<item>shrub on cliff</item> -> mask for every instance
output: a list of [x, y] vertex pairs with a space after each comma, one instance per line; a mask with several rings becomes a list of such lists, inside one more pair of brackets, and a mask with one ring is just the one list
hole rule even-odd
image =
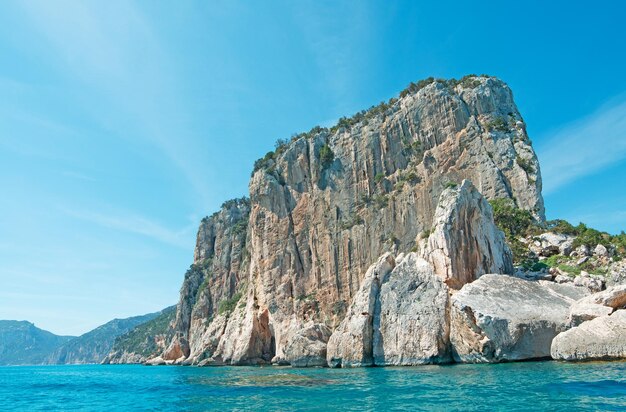
[[334, 160], [334, 154], [332, 150], [328, 144], [324, 144], [320, 149], [319, 154], [320, 158], [320, 162], [322, 166], [323, 170], [327, 168], [331, 165]]
[[222, 315], [223, 314], [229, 314], [235, 309], [237, 302], [241, 299], [242, 295], [242, 293], [241, 292], [237, 292], [229, 299], [223, 300], [219, 303], [218, 310], [218, 314]]

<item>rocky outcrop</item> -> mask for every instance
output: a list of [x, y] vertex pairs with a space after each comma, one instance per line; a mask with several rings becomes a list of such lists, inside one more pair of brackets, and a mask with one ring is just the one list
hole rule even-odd
[[362, 284], [347, 312], [346, 316], [331, 336], [328, 343], [327, 358], [329, 366], [336, 367], [370, 366], [374, 363], [373, 347], [374, 325], [374, 316], [377, 300], [379, 296], [381, 279], [384, 279], [395, 266], [395, 261], [391, 254], [385, 254], [379, 258], [377, 262], [368, 269]]
[[332, 332], [326, 325], [320, 324], [313, 324], [302, 329], [295, 334], [285, 348], [285, 363], [298, 367], [326, 366], [327, 362], [327, 344]]
[[217, 344], [215, 340], [220, 338], [224, 328], [224, 320], [220, 318], [220, 304], [223, 312], [230, 312], [232, 304], [237, 302], [230, 302], [243, 286], [247, 273], [248, 255], [246, 249], [247, 223], [250, 210], [249, 199], [242, 198], [225, 202], [220, 211], [203, 220], [198, 231], [193, 263], [187, 272], [180, 293], [180, 297], [173, 326], [174, 336], [160, 356], [166, 361], [196, 363], [205, 358], [212, 356]]
[[422, 252], [423, 257], [432, 264], [436, 272], [442, 275], [447, 286], [457, 289], [486, 273], [513, 274], [512, 254], [505, 241], [503, 232], [495, 226], [491, 207], [487, 201], [469, 181], [464, 180], [458, 188], [445, 190], [441, 196], [434, 217], [435, 225]]
[[553, 359], [571, 361], [621, 359], [626, 358], [626, 310], [618, 310], [609, 316], [603, 316], [584, 322], [580, 325], [558, 335], [553, 341], [551, 347], [551, 355]]
[[401, 365], [412, 365], [449, 362], [448, 290], [441, 277], [436, 275], [429, 263], [414, 253], [409, 253], [406, 257], [401, 256], [397, 265], [391, 254], [385, 254], [373, 265], [369, 268], [362, 286], [348, 310], [347, 315], [332, 335], [328, 343], [327, 358], [329, 367], [339, 367]]
[[[320, 328], [316, 339], [308, 328], [319, 324], [335, 331], [328, 342], [327, 356], [340, 358], [342, 364], [368, 364], [379, 358], [381, 363], [418, 363], [445, 360], [445, 326], [442, 341], [429, 337], [411, 316], [391, 313], [392, 306], [436, 314], [442, 308], [429, 307], [425, 301], [410, 301], [423, 292], [442, 302], [446, 279], [455, 288], [491, 270], [510, 272], [510, 259], [493, 225], [483, 225], [484, 220], [490, 221], [490, 207], [477, 193], [481, 192], [487, 199], [506, 198], [543, 220], [539, 165], [508, 87], [498, 79], [484, 76], [461, 82], [431, 81], [409, 89], [402, 97], [339, 123], [332, 129], [318, 128], [277, 145], [277, 149], [258, 161], [250, 181], [250, 203], [232, 202], [203, 223], [199, 231], [194, 263], [183, 284], [175, 325], [176, 337], [164, 360], [188, 363], [233, 364], [300, 362], [294, 348], [302, 347], [305, 363], [321, 358], [325, 335]], [[416, 279], [415, 290], [406, 290], [394, 297], [391, 292], [378, 302], [367, 297], [382, 285], [366, 276], [367, 269], [380, 255], [415, 250], [422, 233], [433, 229], [432, 245], [445, 251], [431, 262], [440, 262], [447, 270], [434, 269], [435, 278], [413, 257], [414, 268], [411, 276], [398, 272], [397, 279]], [[424, 338], [403, 353], [381, 334], [402, 337], [385, 319], [397, 318]], [[450, 232], [460, 229], [474, 233], [464, 242], [463, 235], [445, 234], [443, 226], [437, 229], [436, 207], [444, 190], [457, 209], [442, 207]], [[354, 329], [373, 336], [373, 323], [380, 321], [381, 343], [365, 342], [345, 343]], [[398, 291], [407, 285], [391, 276], [386, 287]], [[228, 302], [231, 308], [218, 320], [220, 302]], [[453, 257], [452, 249], [467, 245], [466, 255]], [[381, 305], [380, 318], [374, 319], [372, 306]], [[417, 356], [417, 347], [430, 347], [431, 351]], [[466, 182], [447, 190], [467, 178], [475, 187]], [[303, 347], [310, 340], [311, 352]]]
[[577, 326], [586, 321], [599, 317], [610, 315], [614, 310], [626, 308], [626, 285], [618, 285], [584, 298], [574, 303], [570, 309], [570, 326]]
[[415, 253], [410, 253], [399, 261], [393, 271], [383, 278], [379, 296], [375, 309], [373, 323], [373, 363], [378, 366], [395, 365], [414, 365], [450, 362], [449, 341], [448, 289], [441, 276], [435, 274], [430, 264]]
[[459, 292], [452, 296], [451, 315], [451, 342], [454, 359], [459, 362], [478, 363], [539, 359], [550, 357], [550, 347], [555, 336], [568, 329], [570, 304], [588, 294], [586, 289], [566, 284], [562, 285], [544, 281], [532, 282], [504, 275], [487, 274], [481, 277], [476, 281], [463, 287]]

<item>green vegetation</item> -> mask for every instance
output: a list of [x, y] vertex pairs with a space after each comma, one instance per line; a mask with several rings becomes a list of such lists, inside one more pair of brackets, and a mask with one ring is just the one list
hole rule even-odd
[[412, 82], [404, 90], [400, 92], [400, 96], [401, 98], [406, 96], [410, 94], [414, 94], [418, 92], [420, 90], [432, 83], [436, 81], [434, 77], [428, 77], [428, 78], [421, 80], [416, 83]]
[[264, 157], [255, 161], [252, 173], [253, 176], [258, 170], [264, 169], [267, 173], [272, 171], [275, 163], [275, 153], [272, 151], [268, 151]]
[[457, 188], [458, 184], [455, 182], [451, 182], [451, 181], [444, 184], [444, 188], [449, 188], [453, 189]]
[[536, 228], [535, 220], [530, 211], [517, 208], [511, 199], [501, 198], [503, 199], [495, 199], [489, 202], [493, 208], [494, 220], [496, 224], [505, 234], [509, 238], [531, 235], [531, 229]]
[[332, 313], [335, 315], [339, 315], [344, 314], [347, 308], [347, 305], [345, 301], [341, 300], [334, 303], [333, 302], [332, 309]]
[[175, 305], [165, 309], [155, 318], [138, 326], [126, 333], [116, 338], [111, 351], [115, 351], [134, 353], [147, 357], [153, 356], [162, 349], [157, 346], [156, 339], [157, 335], [172, 336], [173, 332], [170, 326], [171, 322], [175, 319], [176, 311]]
[[[272, 175], [275, 160], [277, 156], [282, 155], [290, 143], [302, 139], [311, 139], [321, 134], [328, 133], [335, 133], [341, 129], [349, 129], [358, 124], [367, 125], [372, 120], [378, 117], [385, 117], [392, 106], [396, 105], [399, 99], [415, 93], [427, 86], [436, 82], [450, 88], [460, 85], [464, 88], [475, 88], [481, 84], [476, 75], [470, 74], [458, 80], [454, 79], [436, 79], [432, 77], [418, 81], [417, 83], [411, 82], [404, 90], [400, 92], [399, 97], [392, 97], [387, 102], [383, 101], [376, 105], [372, 106], [366, 110], [362, 110], [349, 117], [341, 117], [336, 124], [329, 129], [321, 126], [314, 126], [310, 131], [294, 134], [288, 142], [286, 139], [277, 139], [275, 146], [275, 151], [268, 152], [264, 157], [257, 160], [254, 165], [252, 175], [259, 170], [264, 169]], [[422, 149], [419, 147], [413, 147], [414, 153], [419, 153]], [[492, 77], [484, 74], [479, 77]]]
[[233, 230], [232, 228], [233, 233], [237, 236], [242, 236], [240, 235], [246, 234], [248, 226], [248, 220], [247, 216], [243, 216], [238, 220], [237, 220], [233, 226]]
[[222, 315], [223, 314], [229, 315], [236, 307], [236, 305], [242, 296], [242, 292], [236, 292], [231, 298], [223, 300], [219, 303], [218, 308], [218, 314]]
[[541, 262], [528, 259], [528, 248], [518, 238], [537, 235], [545, 231], [549, 231], [574, 236], [573, 248], [583, 245], [592, 248], [599, 244], [615, 247], [615, 261], [626, 257], [626, 235], [623, 231], [618, 235], [613, 235], [590, 228], [582, 223], [575, 226], [564, 220], [560, 219], [548, 221], [542, 224], [536, 221], [530, 211], [520, 209], [515, 206], [511, 199], [496, 199], [489, 202], [493, 209], [495, 223], [505, 234], [507, 240], [513, 252], [514, 263], [519, 264], [528, 269], [539, 269], [543, 263], [548, 267], [556, 267], [566, 272], [577, 275], [582, 269], [593, 274], [603, 275], [607, 271], [595, 267], [590, 262], [577, 266], [571, 265], [569, 259], [559, 255], [552, 256]]
[[288, 140], [284, 139], [278, 139], [275, 143], [275, 145], [274, 156], [278, 156], [285, 152], [288, 146], [289, 142]]
[[331, 165], [334, 160], [334, 154], [332, 150], [328, 144], [324, 144], [320, 149], [319, 153], [321, 165], [323, 170], [327, 168]]
[[525, 172], [528, 175], [535, 172], [534, 166], [532, 164], [529, 160], [523, 158], [518, 155], [516, 158], [516, 162]]
[[417, 173], [413, 171], [409, 171], [409, 172], [400, 173], [398, 176], [398, 181], [396, 184], [396, 186], [400, 185], [400, 189], [402, 188], [405, 182], [410, 182], [408, 183], [414, 184], [419, 183], [421, 180]]
[[363, 224], [364, 222], [363, 218], [359, 215], [357, 213], [353, 212], [349, 217], [348, 219], [343, 222], [342, 223], [340, 227], [342, 230], [346, 230], [352, 228], [353, 226]]
[[302, 294], [297, 297], [296, 300], [301, 301], [316, 301], [316, 295], [313, 293], [309, 293], [311, 294]]
[[594, 229], [588, 228], [585, 224], [581, 223], [575, 228], [576, 233], [574, 234], [577, 236], [574, 242], [574, 247], [585, 245], [592, 248], [599, 244], [603, 244], [605, 247], [611, 243], [611, 237], [608, 233], [604, 233]]
[[446, 81], [442, 81], [448, 85], [446, 86], [453, 88], [457, 86], [457, 85], [461, 85], [461, 87], [466, 88], [472, 89], [478, 87], [482, 82], [476, 78], [479, 77], [484, 77], [488, 78], [492, 76], [484, 74], [478, 76], [474, 74], [470, 74], [465, 76], [458, 80], [454, 79], [450, 79]]
[[538, 227], [534, 218], [530, 211], [517, 208], [511, 199], [495, 199], [489, 202], [493, 209], [494, 219], [495, 223], [504, 233], [513, 253], [513, 257], [514, 263], [524, 265], [528, 257], [528, 248], [518, 239], [536, 233]]
[[389, 201], [389, 199], [388, 195], [384, 194], [377, 194], [372, 197], [372, 200], [376, 208], [381, 209], [387, 206]]
[[508, 122], [503, 118], [501, 117], [496, 117], [485, 124], [486, 129], [491, 132], [492, 131], [496, 131], [507, 132], [510, 130]]
[[378, 173], [374, 176], [374, 180], [376, 184], [379, 184], [384, 178], [385, 180], [385, 175], [382, 173]]

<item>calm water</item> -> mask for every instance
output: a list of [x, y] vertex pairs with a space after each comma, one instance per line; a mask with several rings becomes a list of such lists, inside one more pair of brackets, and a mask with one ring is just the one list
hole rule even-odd
[[76, 366], [0, 367], [0, 410], [7, 410], [235, 410], [378, 410], [564, 410], [626, 410], [626, 362], [571, 364], [552, 362], [530, 362], [493, 365], [464, 365], [405, 368], [317, 369], [223, 367], [219, 368], [121, 366]]

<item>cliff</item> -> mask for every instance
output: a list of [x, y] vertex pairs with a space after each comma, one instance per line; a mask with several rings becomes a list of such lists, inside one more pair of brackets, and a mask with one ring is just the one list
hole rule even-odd
[[[279, 141], [275, 150], [256, 162], [249, 186], [250, 200], [227, 201], [219, 212], [201, 222], [193, 264], [185, 276], [177, 309], [174, 338], [155, 363], [244, 364], [300, 362], [293, 352], [306, 352], [316, 345], [321, 348], [350, 312], [349, 308], [367, 283], [367, 268], [385, 253], [420, 252], [428, 265], [442, 264], [431, 271], [445, 281], [441, 290], [456, 289], [495, 266], [505, 272], [513, 270], [497, 230], [482, 231], [470, 219], [492, 215], [484, 199], [506, 198], [541, 221], [544, 217], [539, 165], [508, 85], [489, 76], [471, 76], [458, 81], [426, 80], [410, 86], [399, 98], [360, 113], [330, 129], [317, 127], [286, 142]], [[435, 214], [443, 191], [452, 190], [466, 179], [474, 184], [464, 184], [462, 193], [475, 193], [471, 208], [461, 208], [464, 214], [446, 223]], [[438, 228], [454, 222], [459, 230], [468, 225], [476, 229], [466, 255], [458, 256], [449, 251], [464, 245], [465, 239], [450, 239]], [[482, 248], [494, 245], [503, 255], [490, 254], [491, 260], [483, 259]], [[438, 273], [443, 266], [455, 273], [461, 265], [468, 269], [459, 277]], [[314, 349], [309, 359], [319, 359]], [[424, 243], [431, 243], [430, 256]]]

